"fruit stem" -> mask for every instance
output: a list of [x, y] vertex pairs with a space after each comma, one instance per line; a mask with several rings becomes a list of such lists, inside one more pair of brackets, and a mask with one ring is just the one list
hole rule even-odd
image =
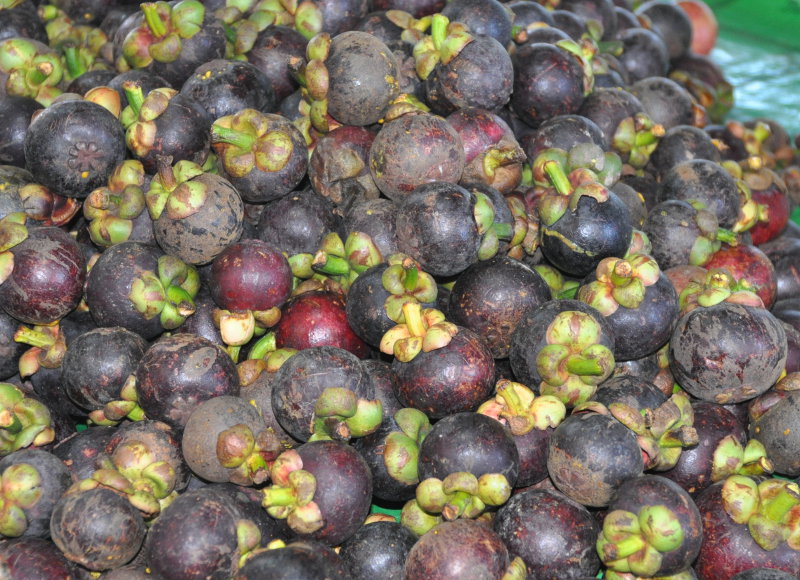
[[573, 355], [566, 360], [566, 367], [569, 373], [580, 376], [601, 376], [604, 371], [598, 360], [583, 357], [579, 355]]
[[56, 340], [54, 336], [47, 333], [31, 329], [25, 326], [20, 326], [14, 335], [14, 341], [41, 348], [46, 348], [51, 347], [55, 344]]
[[263, 495], [262, 504], [263, 507], [285, 506], [290, 506], [295, 504], [297, 500], [295, 490], [289, 487], [282, 487], [274, 486], [261, 490]]
[[406, 325], [411, 335], [419, 337], [424, 336], [426, 331], [425, 325], [421, 313], [421, 305], [416, 302], [406, 302], [402, 307]]
[[166, 35], [167, 31], [166, 25], [157, 10], [157, 3], [153, 2], [148, 2], [140, 4], [146, 22], [151, 31], [156, 37], [160, 38]]
[[218, 124], [213, 124], [211, 130], [211, 135], [212, 143], [226, 143], [237, 147], [243, 150], [250, 150], [253, 146], [256, 138], [243, 132], [231, 128], [223, 127]]
[[561, 195], [571, 195], [573, 191], [572, 186], [561, 164], [554, 160], [548, 160], [543, 164], [543, 169], [556, 191]]
[[268, 332], [255, 343], [248, 353], [248, 359], [264, 359], [267, 355], [276, 350], [276, 337], [274, 332]]
[[139, 84], [133, 81], [127, 81], [123, 83], [123, 90], [130, 106], [134, 113], [136, 118], [138, 118], [140, 112], [144, 101], [144, 97], [142, 89]]
[[71, 45], [67, 45], [63, 47], [64, 56], [64, 60], [69, 74], [72, 78], [76, 78], [86, 72], [86, 67], [84, 67], [79, 58], [75, 46]]
[[780, 523], [788, 511], [800, 503], [800, 496], [789, 488], [785, 486], [776, 496], [768, 500], [762, 511], [766, 517], [772, 521]]
[[412, 292], [417, 289], [417, 284], [419, 277], [419, 272], [417, 267], [414, 263], [410, 267], [404, 268], [404, 272], [403, 285], [406, 291]]
[[449, 23], [449, 18], [439, 13], [437, 13], [432, 16], [431, 23], [431, 36], [434, 46], [437, 51], [441, 50], [441, 49], [446, 37], [447, 27]]
[[718, 228], [716, 235], [716, 239], [730, 245], [735, 245], [737, 242], [737, 235], [733, 231], [722, 228]]

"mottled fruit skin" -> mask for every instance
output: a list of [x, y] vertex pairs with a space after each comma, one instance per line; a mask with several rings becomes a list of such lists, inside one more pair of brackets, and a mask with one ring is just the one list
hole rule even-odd
[[766, 309], [771, 309], [776, 300], [778, 286], [774, 265], [767, 255], [760, 249], [752, 245], [742, 244], [731, 246], [725, 244], [714, 253], [704, 267], [709, 270], [717, 268], [725, 268], [733, 275], [734, 279], [740, 282], [760, 297]]
[[107, 488], [98, 488], [63, 496], [54, 509], [51, 521], [51, 532], [53, 540], [68, 558], [93, 571], [101, 571], [115, 568], [130, 562], [139, 550], [145, 538], [146, 530], [144, 522], [139, 512], [126, 498]]
[[670, 368], [677, 382], [692, 395], [701, 399], [721, 404], [736, 403], [751, 399], [769, 389], [777, 380], [785, 365], [787, 354], [787, 341], [785, 332], [780, 322], [768, 311], [764, 309], [723, 302], [712, 307], [695, 309], [679, 319], [673, 332], [669, 348]]
[[240, 388], [239, 376], [234, 363], [228, 354], [219, 346], [199, 336], [179, 333], [161, 338], [149, 348], [140, 361], [135, 373], [139, 403], [148, 418], [162, 421], [178, 431], [182, 430], [193, 410], [201, 402], [220, 395], [238, 395]]
[[521, 557], [525, 563], [529, 580], [566, 580], [596, 575], [600, 567], [600, 560], [594, 547], [600, 529], [597, 519], [584, 506], [556, 491], [545, 489], [529, 489], [515, 495], [497, 511], [493, 526], [507, 546], [511, 555]]
[[369, 153], [369, 165], [374, 181], [385, 196], [395, 201], [399, 201], [421, 184], [436, 181], [458, 182], [465, 167], [465, 153], [460, 136], [446, 120], [433, 114], [419, 113], [405, 115], [386, 123], [376, 136]]
[[235, 576], [235, 580], [260, 580], [264, 578], [297, 578], [341, 580], [352, 578], [338, 555], [333, 549], [322, 543], [310, 540], [296, 540], [279, 549], [260, 549], [251, 555]]
[[420, 446], [418, 464], [420, 481], [432, 477], [443, 479], [452, 473], [462, 471], [471, 473], [477, 477], [491, 473], [502, 473], [511, 485], [515, 484], [519, 471], [519, 454], [509, 430], [499, 422], [492, 418], [478, 413], [463, 412], [450, 415], [436, 422]]
[[393, 361], [392, 365], [398, 376], [397, 397], [403, 405], [419, 409], [431, 418], [441, 418], [453, 413], [473, 410], [490, 396], [495, 382], [495, 365], [491, 352], [483, 340], [477, 334], [465, 328], [460, 328], [447, 346], [427, 352], [421, 352], [410, 362]]
[[603, 507], [609, 504], [615, 492], [629, 480], [641, 475], [644, 465], [641, 451], [635, 434], [611, 416], [592, 413], [572, 414], [556, 428], [550, 439], [548, 469], [551, 479], [557, 488], [571, 498], [586, 506]]
[[16, 539], [0, 541], [0, 567], [11, 579], [20, 578], [72, 578], [77, 577], [76, 571], [77, 567], [74, 563], [70, 562], [53, 542], [41, 538], [25, 536]]
[[86, 273], [86, 264], [79, 245], [69, 234], [57, 227], [30, 228], [28, 238], [11, 249], [14, 259], [14, 267], [10, 275], [0, 286], [0, 305], [9, 315], [26, 324], [45, 325], [58, 321], [76, 307], [82, 298]]
[[405, 567], [406, 578], [410, 580], [444, 580], [456, 578], [467, 580], [482, 580], [486, 579], [499, 580], [505, 572], [510, 560], [508, 550], [497, 533], [485, 524], [470, 519], [460, 519], [453, 521], [447, 521], [440, 524], [421, 537], [409, 552]]
[[703, 537], [701, 515], [688, 492], [674, 482], [662, 476], [648, 474], [629, 481], [618, 490], [609, 507], [609, 511], [622, 510], [637, 513], [645, 506], [666, 506], [677, 518], [684, 536], [680, 545], [672, 550], [662, 553], [662, 562], [657, 574], [665, 576], [677, 573], [687, 568], [697, 557]]
[[777, 395], [779, 399], [762, 414], [751, 418], [748, 428], [750, 437], [756, 439], [764, 445], [769, 459], [773, 462], [775, 472], [790, 477], [800, 476], [800, 458], [797, 453], [798, 437], [800, 430], [797, 423], [800, 418], [800, 393], [795, 391], [781, 392], [770, 390], [762, 397], [756, 400], [756, 404], [762, 399]]
[[796, 577], [800, 574], [800, 551], [792, 550], [784, 541], [775, 550], [767, 551], [760, 547], [753, 539], [746, 524], [736, 524], [724, 509], [721, 492], [723, 481], [706, 488], [694, 501], [702, 517], [703, 531], [703, 541], [694, 568], [699, 580], [729, 580], [738, 573], [752, 568], [768, 567], [784, 571]]
[[244, 205], [238, 192], [228, 180], [216, 174], [205, 173], [191, 180], [191, 183], [199, 183], [207, 187], [208, 197], [196, 213], [186, 217], [175, 219], [171, 218], [166, 210], [153, 224], [155, 238], [164, 251], [179, 258], [189, 264], [199, 265], [209, 263], [228, 246], [238, 241], [242, 234], [244, 221]]

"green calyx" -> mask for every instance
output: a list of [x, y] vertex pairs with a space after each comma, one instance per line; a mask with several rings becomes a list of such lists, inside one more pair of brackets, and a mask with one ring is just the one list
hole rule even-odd
[[312, 435], [309, 440], [316, 440], [331, 439], [347, 441], [354, 437], [361, 437], [376, 431], [382, 422], [383, 416], [383, 408], [380, 400], [369, 400], [358, 398], [351, 390], [344, 388], [326, 388], [315, 403], [314, 415], [312, 421]]
[[246, 424], [237, 424], [219, 433], [216, 446], [216, 455], [220, 465], [231, 470], [229, 474], [229, 480], [237, 485], [248, 486], [259, 485], [267, 481], [271, 464], [284, 448], [275, 432], [265, 429], [254, 434]]
[[261, 490], [263, 495], [262, 505], [272, 517], [287, 520], [287, 524], [297, 533], [309, 534], [324, 526], [324, 520], [318, 506], [313, 500], [316, 490], [316, 479], [314, 475], [302, 468], [303, 462], [296, 450], [289, 450], [284, 452], [274, 461], [270, 471], [272, 485]]
[[421, 23], [425, 22], [430, 24], [430, 35], [422, 36], [414, 46], [412, 53], [415, 61], [416, 74], [425, 81], [439, 63], [447, 64], [457, 57], [464, 47], [474, 39], [464, 25], [458, 22], [450, 22], [448, 18], [442, 14], [438, 13], [432, 15], [429, 20], [415, 21]]
[[100, 409], [93, 410], [89, 414], [89, 420], [92, 424], [107, 426], [115, 426], [125, 419], [132, 421], [140, 421], [146, 418], [143, 409], [139, 406], [135, 375], [131, 374], [127, 379], [120, 390], [119, 399], [114, 400], [107, 403]]
[[11, 275], [14, 265], [14, 255], [10, 250], [28, 238], [28, 232], [25, 224], [27, 220], [27, 215], [23, 212], [15, 212], [7, 215], [0, 219], [0, 285]]
[[211, 128], [211, 137], [212, 147], [219, 156], [227, 173], [234, 177], [241, 178], [256, 170], [272, 173], [282, 170], [288, 163], [294, 152], [294, 145], [287, 126], [275, 115], [264, 113], [254, 109], [243, 109], [235, 114], [222, 117], [216, 120]]
[[521, 384], [506, 379], [502, 379], [497, 382], [495, 390], [495, 397], [484, 403], [478, 408], [476, 412], [487, 415], [507, 424], [512, 434], [519, 436], [528, 433], [534, 428], [541, 430], [557, 427], [566, 416], [566, 408], [563, 402], [556, 397], [549, 395], [536, 396], [531, 389]]
[[126, 160], [115, 168], [108, 181], [108, 185], [96, 189], [89, 194], [83, 204], [83, 215], [89, 222], [89, 232], [93, 242], [102, 247], [107, 247], [128, 240], [133, 228], [133, 220], [139, 216], [146, 207], [145, 195], [142, 189], [145, 181], [145, 174], [142, 164], [137, 160]]
[[584, 96], [589, 95], [592, 91], [594, 87], [594, 76], [593, 59], [598, 51], [598, 46], [589, 36], [585, 35], [578, 42], [571, 40], [562, 40], [555, 43], [555, 45], [572, 55], [579, 63], [583, 70], [583, 74]]
[[36, 326], [32, 328], [22, 325], [15, 332], [14, 341], [32, 346], [23, 356], [20, 360], [20, 374], [24, 377], [30, 376], [41, 367], [53, 369], [59, 368], [66, 352], [66, 339], [60, 325]]
[[334, 281], [345, 293], [360, 274], [369, 268], [383, 262], [383, 256], [369, 235], [362, 232], [350, 232], [344, 242], [336, 232], [331, 232], [324, 237], [317, 252], [313, 256], [309, 254], [298, 254], [290, 258], [294, 275], [300, 279], [307, 280], [315, 277]]
[[171, 255], [164, 255], [158, 259], [158, 272], [144, 272], [134, 279], [128, 296], [134, 308], [148, 320], [158, 315], [164, 329], [174, 329], [181, 325], [195, 310], [194, 298], [199, 290], [200, 279], [196, 269]]
[[23, 448], [30, 447], [40, 447], [54, 441], [55, 433], [51, 425], [51, 418], [47, 406], [36, 400], [28, 397], [15, 385], [8, 383], [0, 383], [0, 456], [4, 456]]
[[452, 323], [446, 321], [444, 315], [441, 311], [430, 308], [422, 309], [420, 304], [415, 302], [407, 302], [402, 305], [404, 321], [387, 331], [383, 336], [380, 343], [380, 349], [382, 353], [394, 355], [396, 359], [402, 362], [409, 362], [421, 352], [428, 352], [447, 346], [458, 331], [458, 327]]
[[[333, 121], [328, 114], [328, 107], [329, 73], [325, 63], [328, 57], [332, 40], [330, 34], [326, 32], [321, 32], [311, 37], [306, 48], [306, 60], [298, 59], [289, 64], [290, 71], [299, 84], [303, 100], [300, 112], [305, 119], [304, 124], [309, 125], [321, 133], [326, 133], [334, 128]], [[309, 132], [300, 130], [310, 137]]]
[[657, 146], [665, 132], [664, 127], [654, 122], [647, 114], [640, 112], [631, 117], [627, 117], [620, 122], [612, 139], [612, 148], [624, 158], [629, 165], [638, 170], [643, 169], [649, 160], [650, 156]]
[[64, 66], [61, 57], [53, 52], [39, 52], [40, 45], [34, 41], [20, 37], [15, 37], [0, 41], [0, 72], [6, 73], [7, 77], [5, 88], [6, 93], [13, 96], [21, 96], [34, 98], [47, 107], [62, 92], [57, 86], [61, 83], [64, 73]]
[[762, 548], [770, 552], [786, 542], [792, 550], [800, 550], [800, 489], [797, 484], [788, 480], [776, 478], [765, 479], [758, 483], [750, 477], [742, 475], [733, 475], [724, 480], [721, 491], [723, 506], [727, 514], [737, 523], [746, 524], [755, 542]]
[[129, 64], [135, 68], [147, 67], [153, 60], [166, 63], [175, 61], [181, 54], [183, 40], [193, 37], [201, 30], [205, 14], [205, 8], [202, 3], [196, 0], [182, 0], [173, 6], [164, 1], [142, 3], [140, 7], [144, 16], [144, 23], [128, 35], [123, 42], [123, 53]]
[[501, 240], [506, 241], [510, 240], [514, 232], [511, 224], [499, 222], [495, 221], [495, 211], [493, 203], [487, 195], [481, 192], [473, 191], [475, 202], [473, 208], [473, 213], [478, 232], [482, 237], [478, 252], [478, 258], [481, 260], [486, 260], [491, 258], [497, 254]]
[[661, 566], [664, 553], [680, 548], [684, 540], [684, 534], [679, 517], [671, 510], [665, 506], [656, 504], [643, 506], [638, 513], [622, 510], [613, 510], [604, 517], [602, 529], [596, 544], [597, 551], [604, 564], [611, 570], [621, 573], [632, 573], [638, 576], [651, 577], [657, 574]]
[[160, 157], [158, 161], [158, 173], [151, 181], [149, 189], [145, 195], [145, 200], [151, 219], [156, 220], [164, 215], [171, 220], [180, 220], [195, 214], [202, 208], [208, 197], [208, 187], [204, 182], [193, 179], [204, 174], [202, 167], [195, 163], [185, 160], [178, 161], [173, 168], [170, 164], [170, 158]]
[[141, 88], [134, 83], [125, 83], [123, 88], [130, 104], [120, 113], [120, 120], [126, 128], [126, 143], [133, 154], [139, 157], [144, 157], [152, 148], [155, 143], [157, 135], [157, 127], [156, 120], [168, 108], [171, 99], [178, 93], [174, 89], [164, 88], [155, 89], [149, 92], [146, 97], [142, 97]]
[[705, 278], [702, 282], [694, 281], [689, 282], [679, 296], [679, 303], [682, 313], [688, 312], [697, 307], [710, 307], [723, 302], [738, 303], [763, 308], [763, 302], [760, 297], [747, 286], [735, 279], [727, 269], [717, 268], [708, 271]]
[[384, 270], [381, 280], [384, 289], [391, 294], [385, 301], [384, 308], [388, 317], [399, 324], [405, 321], [403, 314], [403, 305], [407, 302], [413, 302], [421, 304], [435, 302], [438, 294], [438, 289], [435, 279], [429, 274], [423, 271], [418, 263], [413, 259], [403, 254], [396, 254], [388, 258], [389, 266]]
[[539, 223], [538, 218], [534, 215], [529, 215], [525, 207], [522, 197], [514, 193], [505, 196], [514, 221], [512, 229], [511, 238], [508, 242], [508, 248], [507, 252], [508, 256], [521, 261], [525, 256], [533, 256], [538, 248], [540, 239], [539, 232]]
[[660, 269], [656, 261], [650, 256], [643, 254], [635, 254], [626, 259], [613, 257], [602, 259], [595, 271], [596, 280], [582, 286], [578, 291], [578, 299], [597, 309], [605, 316], [611, 315], [621, 306], [626, 308], [635, 309], [644, 300], [646, 289], [657, 282], [660, 276]]
[[613, 372], [615, 361], [611, 350], [600, 343], [602, 339], [602, 328], [590, 315], [577, 311], [567, 311], [558, 314], [547, 328], [545, 335], [547, 343], [537, 354], [536, 359], [537, 370], [542, 379], [539, 389], [541, 394], [554, 396], [567, 406], [572, 407], [590, 399], [599, 384]]
[[42, 496], [42, 480], [41, 475], [37, 469], [29, 464], [23, 463], [17, 463], [6, 468], [0, 476], [0, 536], [9, 537], [18, 537], [24, 534], [28, 526], [26, 510], [34, 508]]
[[388, 473], [396, 480], [407, 485], [414, 485], [419, 482], [418, 471], [418, 461], [419, 446], [432, 428], [427, 416], [419, 410], [411, 408], [402, 408], [395, 413], [394, 418], [400, 429], [387, 435], [385, 442], [384, 463]]
[[721, 440], [714, 451], [712, 463], [711, 481], [716, 482], [721, 481], [732, 475], [768, 475], [773, 473], [774, 466], [767, 456], [766, 450], [762, 443], [755, 439], [749, 439], [744, 447], [734, 435], [728, 435]]
[[636, 434], [645, 459], [645, 468], [657, 471], [665, 471], [675, 466], [683, 448], [697, 445], [699, 441], [697, 433], [693, 426], [694, 415], [688, 395], [681, 393], [676, 393], [655, 409], [645, 409], [640, 412], [630, 406], [620, 403], [613, 403], [607, 408], [613, 416]]
[[[498, 506], [504, 504], [510, 496], [512, 488], [504, 475], [497, 473], [485, 474], [479, 477], [467, 472], [455, 472], [442, 479], [429, 478], [420, 482], [416, 488], [415, 500], [418, 508], [433, 516], [441, 516], [442, 520], [452, 521], [459, 518], [474, 519], [480, 516], [490, 506]], [[429, 521], [435, 521], [434, 517]]]

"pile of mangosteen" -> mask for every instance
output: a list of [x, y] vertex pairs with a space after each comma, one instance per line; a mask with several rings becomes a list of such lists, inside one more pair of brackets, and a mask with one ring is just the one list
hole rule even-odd
[[0, 7], [0, 573], [2, 579], [487, 579], [737, 580], [800, 578], [800, 228], [788, 218], [800, 201], [800, 153], [792, 135], [774, 119], [730, 120], [734, 89], [711, 58], [714, 18], [700, 0], [209, 0], [3, 0]]

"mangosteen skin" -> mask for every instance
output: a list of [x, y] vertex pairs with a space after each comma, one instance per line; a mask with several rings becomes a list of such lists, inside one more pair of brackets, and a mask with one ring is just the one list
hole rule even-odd
[[316, 488], [313, 499], [319, 508], [324, 522], [321, 528], [309, 534], [302, 534], [301, 537], [319, 541], [331, 546], [338, 546], [354, 535], [363, 524], [369, 512], [372, 500], [373, 484], [371, 472], [366, 462], [359, 452], [344, 442], [329, 440], [320, 440], [302, 444], [296, 450], [302, 460], [302, 469], [311, 473], [316, 478]]
[[67, 438], [58, 442], [51, 452], [60, 459], [68, 469], [74, 481], [79, 481], [90, 477], [101, 466], [101, 461], [108, 457], [106, 449], [116, 431], [116, 427], [104, 426], [92, 426], [91, 428], [76, 432]]
[[800, 552], [790, 548], [786, 542], [782, 542], [775, 550], [767, 551], [760, 547], [751, 536], [747, 525], [734, 522], [725, 510], [721, 492], [724, 482], [718, 482], [707, 488], [694, 499], [702, 518], [703, 528], [703, 541], [694, 568], [699, 580], [729, 580], [737, 574], [751, 568], [768, 567], [786, 572], [796, 577], [800, 572]]
[[469, 328], [479, 334], [486, 342], [495, 358], [506, 358], [509, 353], [512, 334], [525, 311], [540, 306], [551, 299], [550, 290], [543, 278], [533, 269], [521, 262], [506, 256], [496, 256], [492, 259], [473, 263], [457, 277], [449, 297], [448, 317], [451, 322]]
[[666, 506], [678, 519], [683, 535], [683, 540], [680, 545], [672, 550], [662, 553], [661, 565], [657, 573], [664, 576], [678, 573], [690, 566], [699, 552], [703, 534], [701, 515], [688, 492], [671, 480], [659, 475], [647, 474], [632, 480], [620, 487], [609, 506], [609, 510], [623, 510], [637, 514], [643, 506]]
[[249, 62], [223, 59], [214, 59], [200, 65], [182, 85], [180, 92], [187, 95], [203, 106], [213, 119], [233, 114], [245, 108], [251, 108], [266, 113], [271, 113], [277, 109], [278, 102], [270, 80], [264, 72]]
[[184, 492], [164, 509], [149, 531], [145, 548], [145, 559], [152, 571], [165, 577], [178, 579], [205, 578], [212, 580], [230, 580], [238, 571], [238, 556], [236, 526], [243, 514], [229, 494], [218, 490], [212, 485]]
[[340, 233], [341, 219], [334, 211], [335, 207], [332, 202], [309, 188], [289, 193], [281, 198], [265, 204], [257, 225], [257, 238], [275, 246], [289, 255], [300, 253], [309, 253], [314, 254], [319, 250], [323, 237], [332, 232]]
[[82, 333], [70, 343], [61, 365], [61, 378], [67, 395], [81, 408], [89, 410], [99, 409], [107, 403], [119, 398], [120, 391], [129, 375], [134, 373], [139, 361], [148, 347], [148, 343], [139, 335], [121, 327], [101, 327]]
[[[34, 112], [43, 109], [42, 105], [32, 98], [5, 94], [0, 100], [0, 163], [25, 168], [25, 161], [24, 140]], [[5, 11], [7, 15], [11, 11]]]
[[492, 526], [506, 544], [512, 557], [519, 556], [525, 562], [529, 580], [576, 579], [585, 576], [595, 576], [600, 568], [600, 560], [595, 549], [595, 545], [600, 529], [597, 519], [587, 508], [557, 491], [546, 489], [528, 489], [514, 495], [498, 510]]
[[483, 339], [471, 330], [459, 326], [457, 333], [446, 346], [427, 352], [421, 352], [409, 362], [393, 361], [392, 365], [398, 377], [397, 397], [403, 405], [421, 410], [431, 419], [438, 419], [454, 413], [473, 410], [490, 396], [494, 386], [495, 366], [491, 352]]
[[281, 548], [258, 550], [249, 558], [235, 576], [234, 580], [260, 580], [266, 578], [290, 578], [300, 580], [344, 580], [352, 577], [347, 572], [346, 567], [337, 553], [326, 545], [316, 541], [306, 540], [296, 540]]
[[28, 237], [10, 250], [14, 257], [14, 266], [10, 276], [0, 286], [0, 306], [10, 315], [23, 323], [37, 325], [50, 324], [61, 319], [77, 306], [83, 295], [83, 289], [86, 278], [86, 266], [84, 257], [78, 244], [69, 234], [60, 228], [48, 226], [29, 229]]
[[617, 489], [628, 481], [642, 474], [644, 466], [642, 454], [635, 434], [611, 416], [593, 413], [572, 414], [556, 428], [550, 439], [548, 462], [548, 469], [551, 479], [557, 488], [571, 498], [586, 506], [601, 507], [608, 505]]
[[29, 448], [16, 451], [0, 459], [0, 474], [13, 465], [26, 464], [32, 467], [38, 472], [41, 479], [40, 489], [41, 495], [34, 505], [23, 509], [28, 523], [23, 535], [44, 538], [50, 538], [50, 520], [56, 504], [72, 482], [70, 472], [60, 459], [51, 452], [40, 449]]
[[[776, 402], [765, 412], [759, 416], [751, 417], [748, 429], [750, 437], [755, 439], [762, 443], [766, 449], [767, 457], [773, 462], [775, 471], [780, 474], [791, 477], [800, 476], [800, 460], [796, 452], [798, 441], [798, 420], [800, 420], [800, 393], [794, 391], [780, 392], [780, 399]], [[765, 398], [770, 394], [769, 390]]]
[[479, 477], [485, 474], [499, 473], [505, 476], [511, 486], [515, 484], [519, 471], [519, 454], [510, 432], [504, 425], [492, 418], [478, 413], [463, 412], [450, 415], [436, 422], [420, 446], [418, 461], [419, 476], [421, 481], [431, 477], [442, 480], [452, 473], [464, 471]]
[[398, 522], [379, 521], [362, 526], [354, 535], [341, 545], [339, 553], [353, 580], [370, 580], [374, 578], [379, 578], [387, 580], [404, 580], [404, 566], [408, 553], [417, 540], [413, 533]]
[[20, 357], [29, 347], [23, 343], [14, 341], [13, 337], [16, 331], [19, 327], [19, 321], [2, 311], [0, 311], [0, 381], [5, 381], [19, 372], [18, 362]]
[[93, 571], [101, 571], [115, 568], [130, 562], [142, 546], [146, 533], [144, 521], [136, 508], [125, 498], [110, 489], [102, 487], [64, 495], [55, 506], [50, 523], [51, 533], [54, 542], [65, 554], [68, 558]]
[[375, 391], [370, 376], [361, 365], [361, 361], [353, 353], [338, 347], [320, 346], [303, 349], [283, 363], [274, 378], [272, 385], [272, 409], [281, 426], [296, 439], [304, 442], [310, 438], [315, 406], [318, 398], [328, 388], [348, 388], [359, 398], [371, 400]]
[[0, 569], [9, 579], [24, 578], [82, 578], [77, 565], [67, 559], [54, 543], [46, 539], [30, 536], [21, 536], [23, 537], [7, 540], [0, 540]]
[[492, 530], [490, 526], [478, 521], [469, 519], [459, 519], [452, 521], [446, 521], [438, 525], [421, 537], [409, 552], [405, 567], [406, 578], [429, 578], [434, 579], [457, 578], [468, 580], [475, 580], [487, 578], [501, 578], [507, 569], [510, 560], [508, 550], [498, 534]]
[[173, 219], [166, 210], [153, 223], [153, 229], [156, 240], [165, 253], [178, 257], [188, 264], [199, 265], [209, 263], [228, 246], [238, 241], [242, 235], [244, 227], [244, 205], [240, 194], [230, 181], [218, 175], [210, 173], [204, 173], [190, 180], [194, 184], [199, 184], [207, 188], [207, 198], [197, 212], [185, 217]]
[[51, 105], [45, 109], [31, 122], [25, 137], [24, 149], [27, 169], [37, 177], [38, 182], [61, 195], [83, 199], [93, 190], [106, 184], [111, 173], [126, 157], [125, 132], [119, 120], [102, 106], [88, 101], [72, 100]]
[[135, 373], [138, 401], [148, 418], [163, 421], [180, 433], [194, 409], [202, 401], [222, 395], [238, 395], [240, 388], [239, 376], [235, 364], [227, 353], [219, 346], [206, 339], [192, 334], [179, 333], [163, 337], [149, 348], [140, 360]]
[[787, 359], [787, 344], [786, 335], [780, 322], [766, 309], [723, 302], [714, 306], [692, 310], [679, 319], [673, 332], [669, 348], [670, 368], [677, 382], [692, 395], [703, 400], [724, 404], [741, 402], [755, 397], [769, 389], [778, 379]]
[[157, 247], [138, 242], [129, 241], [114, 245], [103, 252], [95, 263], [87, 276], [86, 291], [86, 299], [93, 319], [97, 325], [102, 327], [121, 326], [149, 340], [164, 332], [158, 316], [147, 319], [137, 311], [128, 296], [135, 279], [148, 272], [158, 272], [158, 258], [163, 254]]

